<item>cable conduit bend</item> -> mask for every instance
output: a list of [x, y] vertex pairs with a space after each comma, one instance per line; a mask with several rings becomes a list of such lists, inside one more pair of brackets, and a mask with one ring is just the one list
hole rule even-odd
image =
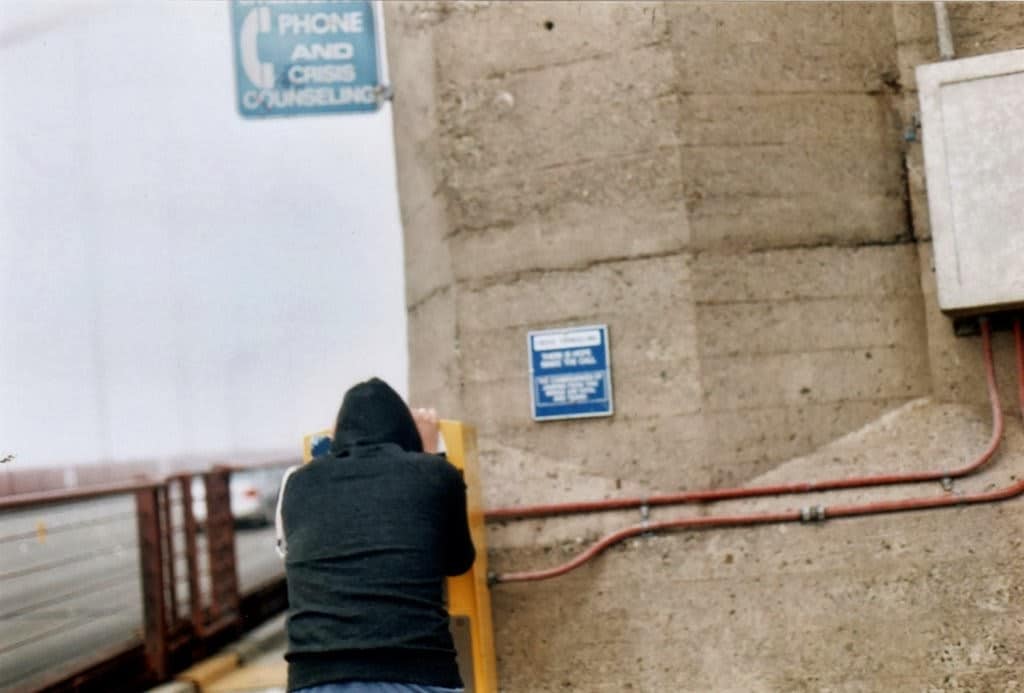
[[611, 546], [624, 540], [642, 534], [675, 529], [704, 529], [758, 525], [797, 521], [801, 521], [801, 511], [784, 511], [786, 512], [712, 517], [701, 517], [659, 521], [630, 526], [607, 535], [565, 564], [544, 570], [490, 575], [490, 582], [495, 583], [534, 581], [554, 578], [569, 572], [595, 557]]
[[989, 320], [982, 318], [981, 325], [984, 364], [993, 425], [990, 439], [985, 449], [967, 464], [957, 469], [845, 478], [775, 485], [701, 490], [649, 496], [537, 505], [500, 507], [485, 511], [485, 521], [511, 520], [636, 508], [709, 502], [744, 498], [807, 493], [821, 491], [936, 481], [943, 483], [944, 488], [951, 489], [952, 480], [969, 475], [987, 463], [998, 450], [1004, 431], [1004, 420], [995, 377]]
[[[821, 522], [833, 518], [851, 517], [995, 502], [1009, 499], [1024, 494], [1024, 477], [1015, 483], [1003, 488], [991, 491], [960, 496], [948, 495], [835, 506], [816, 506], [799, 510], [771, 513], [675, 519], [631, 526], [607, 535], [571, 560], [559, 566], [542, 570], [517, 572], [489, 575], [491, 584], [543, 580], [561, 576], [582, 565], [613, 545], [633, 536], [667, 530], [722, 528], [791, 522]], [[1016, 318], [1014, 326], [1021, 412], [1024, 418], [1024, 340], [1022, 336], [1020, 319]], [[983, 323], [986, 349], [986, 365], [990, 374], [990, 396], [992, 396], [994, 377], [992, 373], [990, 343], [987, 324]], [[1002, 417], [1000, 412], [997, 427], [1002, 436]], [[999, 401], [996, 394], [992, 400]]]

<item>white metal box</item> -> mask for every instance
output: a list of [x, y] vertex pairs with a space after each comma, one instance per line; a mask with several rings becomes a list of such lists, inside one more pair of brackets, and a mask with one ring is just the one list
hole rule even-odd
[[929, 211], [934, 250], [940, 309], [954, 316], [988, 313], [1024, 305], [1024, 49], [919, 66], [916, 70], [920, 101]]

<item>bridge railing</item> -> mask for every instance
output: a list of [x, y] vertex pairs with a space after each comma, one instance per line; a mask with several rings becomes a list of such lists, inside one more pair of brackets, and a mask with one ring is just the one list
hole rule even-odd
[[[177, 474], [161, 481], [139, 481], [68, 490], [0, 497], [0, 690], [106, 690], [134, 688], [161, 681], [172, 672], [205, 655], [286, 606], [282, 569], [272, 562], [272, 540], [266, 530], [254, 552], [252, 540], [240, 551], [232, 509], [231, 476], [245, 467], [218, 467], [206, 472]], [[239, 565], [265, 551], [258, 574], [244, 575], [245, 591], [240, 588]]]

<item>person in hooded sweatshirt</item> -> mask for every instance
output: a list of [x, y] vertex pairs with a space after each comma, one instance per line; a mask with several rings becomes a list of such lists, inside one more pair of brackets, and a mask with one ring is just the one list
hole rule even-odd
[[[466, 516], [466, 489], [461, 473], [441, 456], [427, 453], [412, 412], [393, 389], [377, 378], [352, 386], [343, 398], [329, 451], [297, 469], [286, 480], [281, 500], [286, 576], [289, 604], [287, 623], [288, 690], [306, 693], [436, 693], [462, 690], [444, 597], [444, 577], [465, 573], [476, 559]], [[428, 447], [436, 445], [436, 415], [419, 423], [426, 431], [434, 431]]]

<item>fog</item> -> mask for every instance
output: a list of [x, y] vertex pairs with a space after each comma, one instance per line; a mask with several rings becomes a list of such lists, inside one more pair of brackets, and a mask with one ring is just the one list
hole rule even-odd
[[15, 454], [17, 468], [100, 461], [295, 455], [303, 434], [330, 425], [344, 389], [355, 380], [379, 374], [405, 393], [407, 363], [401, 242], [389, 106], [375, 113], [245, 120], [237, 113], [228, 3], [58, 3], [5, 0], [0, 9], [0, 455]]

